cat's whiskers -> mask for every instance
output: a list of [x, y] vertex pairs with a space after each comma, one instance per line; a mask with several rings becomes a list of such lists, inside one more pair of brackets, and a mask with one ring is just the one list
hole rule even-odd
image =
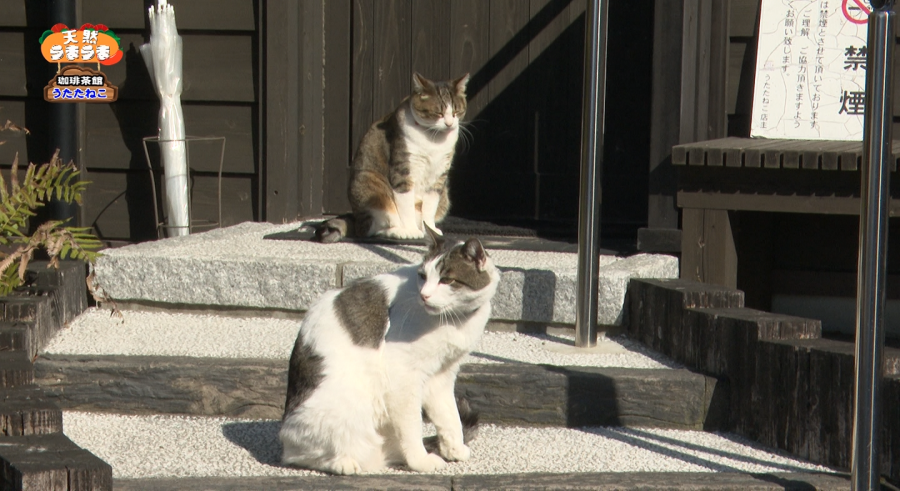
[[460, 149], [463, 151], [467, 151], [471, 147], [471, 143], [474, 138], [471, 130], [467, 126], [471, 123], [463, 123], [461, 120], [458, 125], [459, 130], [458, 135], [459, 135], [458, 144], [461, 142]]

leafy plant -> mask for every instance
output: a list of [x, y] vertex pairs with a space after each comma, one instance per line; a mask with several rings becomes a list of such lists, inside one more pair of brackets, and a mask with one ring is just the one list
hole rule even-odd
[[[69, 220], [50, 220], [36, 227], [33, 233], [28, 235], [29, 220], [36, 215], [36, 211], [53, 198], [70, 203], [82, 204], [82, 195], [88, 183], [77, 179], [80, 172], [73, 163], [63, 164], [57, 150], [50, 162], [37, 166], [30, 162], [20, 183], [18, 176], [18, 154], [14, 159], [8, 184], [0, 174], [0, 295], [8, 294], [24, 282], [26, 269], [36, 250], [45, 250], [53, 267], [58, 267], [59, 260], [69, 258], [94, 262], [99, 255], [96, 251], [102, 244], [91, 232], [89, 227], [69, 227], [64, 224]], [[21, 130], [8, 122], [1, 130], [10, 129]]]

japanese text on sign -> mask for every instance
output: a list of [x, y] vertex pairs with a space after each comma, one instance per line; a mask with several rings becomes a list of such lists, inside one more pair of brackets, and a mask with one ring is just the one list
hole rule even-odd
[[865, 90], [867, 26], [852, 19], [865, 16], [869, 3], [863, 0], [761, 0], [760, 31], [751, 126], [751, 137], [803, 139], [862, 140], [862, 120], [865, 107]]

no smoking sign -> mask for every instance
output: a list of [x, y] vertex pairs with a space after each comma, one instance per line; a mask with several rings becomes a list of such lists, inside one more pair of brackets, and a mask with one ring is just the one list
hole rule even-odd
[[855, 24], [866, 24], [872, 9], [868, 2], [863, 0], [842, 0], [842, 12], [846, 19]]

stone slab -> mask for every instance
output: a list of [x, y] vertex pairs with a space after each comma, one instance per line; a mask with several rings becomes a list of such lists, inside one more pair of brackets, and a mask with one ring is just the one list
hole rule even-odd
[[[424, 247], [411, 245], [357, 243], [321, 244], [317, 242], [265, 240], [263, 236], [297, 228], [297, 224], [275, 225], [249, 222], [209, 232], [106, 250], [95, 266], [96, 283], [112, 300], [130, 302], [149, 302], [180, 305], [219, 305], [233, 307], [305, 310], [325, 291], [361, 278], [419, 261]], [[575, 320], [577, 257], [575, 253], [504, 250], [488, 250], [501, 272], [501, 282], [494, 303], [494, 318], [498, 320], [573, 324]], [[641, 254], [630, 257], [601, 256], [599, 323], [603, 325], [621, 325], [625, 291], [630, 278], [675, 278], [678, 273], [678, 259], [669, 255]]]
[[[466, 397], [485, 423], [526, 426], [569, 426], [602, 425], [657, 427], [679, 429], [703, 429], [713, 404], [728, 398], [715, 398], [716, 380], [687, 370], [560, 367], [519, 364], [471, 364], [462, 366], [456, 385], [458, 394]], [[127, 414], [184, 414], [262, 419], [281, 419], [285, 395], [287, 364], [280, 360], [244, 360], [174, 357], [44, 355], [35, 362], [36, 378], [48, 396], [66, 410], [112, 412]]]

